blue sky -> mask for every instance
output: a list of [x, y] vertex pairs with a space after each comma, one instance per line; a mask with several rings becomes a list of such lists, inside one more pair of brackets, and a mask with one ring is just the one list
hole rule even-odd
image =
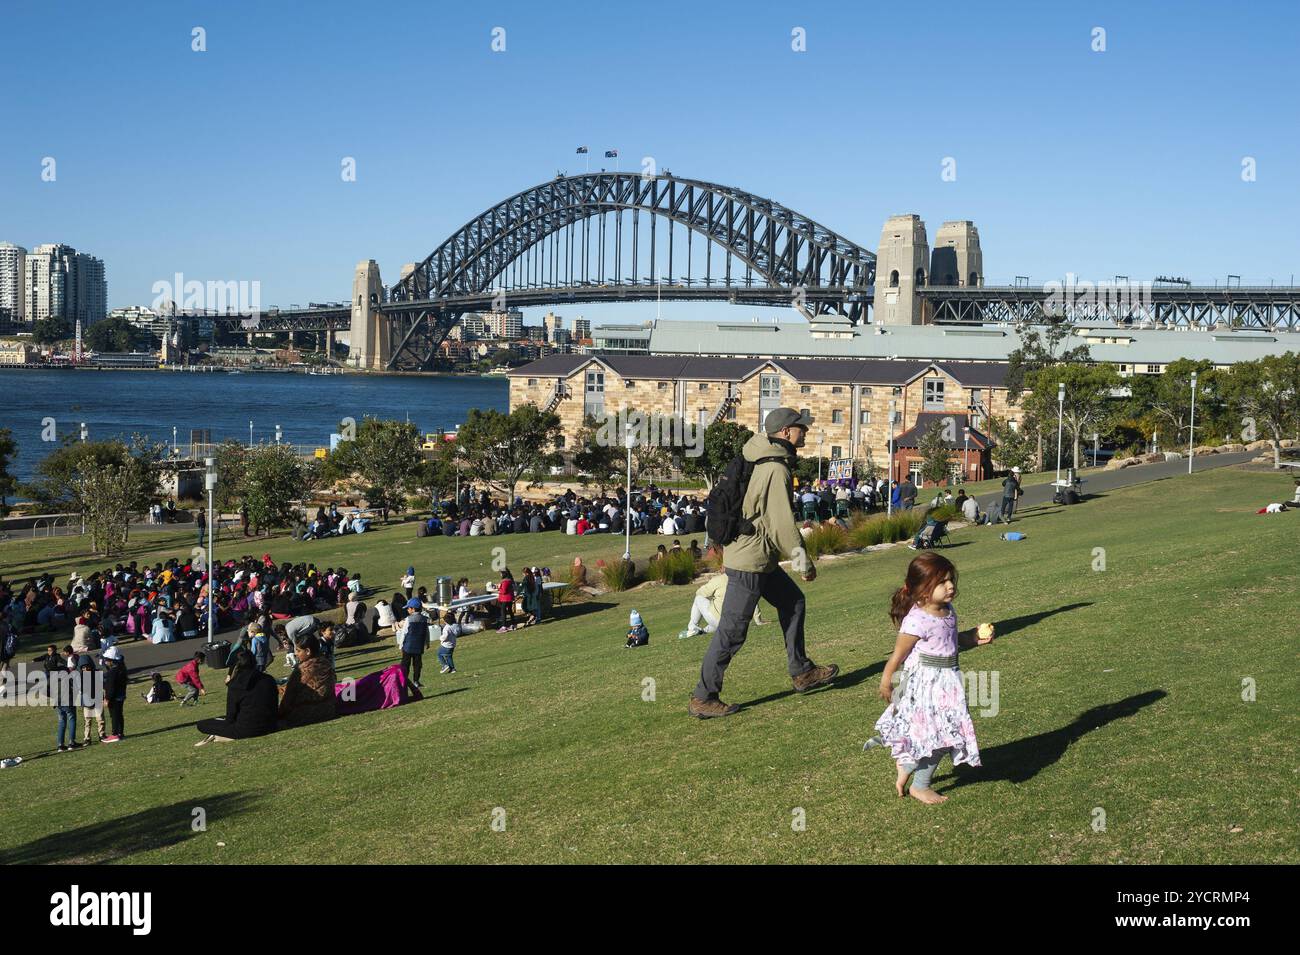
[[[1009, 284], [1018, 273], [1038, 284], [1071, 272], [1092, 279], [1180, 274], [1207, 284], [1236, 272], [1246, 284], [1290, 281], [1300, 262], [1300, 125], [1294, 57], [1300, 46], [1300, 5], [1289, 3], [890, 4], [862, 3], [282, 3], [224, 2], [5, 4], [0, 44], [11, 96], [0, 132], [0, 242], [65, 242], [106, 259], [111, 306], [150, 302], [153, 283], [181, 271], [189, 279], [260, 280], [263, 305], [347, 299], [355, 263], [375, 257], [389, 283], [478, 211], [561, 170], [583, 171], [575, 146], [589, 144], [594, 168], [605, 148], [618, 148], [624, 170], [649, 156], [678, 175], [730, 184], [778, 201], [873, 249], [888, 215], [916, 211], [934, 234], [944, 219], [972, 218], [980, 228], [988, 284]], [[737, 315], [733, 306], [664, 305], [665, 317]], [[654, 314], [652, 305], [587, 310], [592, 319], [633, 320]], [[343, 182], [340, 163], [355, 156], [358, 181]], [[190, 50], [195, 26], [206, 29], [207, 52]], [[1256, 159], [1257, 181], [1242, 182], [1242, 158]], [[45, 156], [57, 160], [57, 181], [40, 180]], [[940, 179], [943, 158], [956, 159], [957, 181]], [[1106, 29], [1106, 52], [1091, 50], [1094, 27]], [[492, 29], [506, 30], [506, 51], [491, 51]], [[791, 50], [793, 28], [806, 30], [806, 52]]]

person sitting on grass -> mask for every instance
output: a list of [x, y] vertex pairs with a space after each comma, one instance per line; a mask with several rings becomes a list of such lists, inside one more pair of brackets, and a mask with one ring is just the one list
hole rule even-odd
[[281, 729], [298, 727], [332, 719], [335, 715], [335, 670], [323, 647], [319, 637], [311, 635], [296, 647], [299, 664], [290, 675], [281, 695], [278, 708], [278, 725]]
[[275, 730], [278, 704], [278, 688], [274, 679], [256, 668], [251, 652], [245, 649], [237, 652], [228, 686], [226, 717], [198, 721], [197, 729], [206, 736], [195, 747], [214, 742], [226, 742], [265, 735]]
[[186, 687], [186, 694], [180, 702], [184, 705], [196, 702], [200, 696], [207, 695], [200, 676], [200, 667], [206, 660], [206, 654], [202, 652], [196, 652], [191, 660], [175, 674], [175, 679], [178, 685]]
[[169, 702], [175, 698], [171, 685], [163, 678], [161, 673], [155, 671], [151, 675], [152, 682], [149, 690], [142, 694], [144, 701], [149, 704]]
[[650, 635], [638, 611], [632, 610], [630, 614], [630, 623], [625, 648], [644, 647], [649, 644]]

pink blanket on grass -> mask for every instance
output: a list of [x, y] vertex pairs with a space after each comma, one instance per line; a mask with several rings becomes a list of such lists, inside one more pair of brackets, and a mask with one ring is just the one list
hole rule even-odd
[[342, 716], [389, 708], [422, 699], [420, 691], [409, 684], [400, 666], [395, 664], [383, 670], [365, 675], [352, 682], [337, 683], [335, 689], [337, 715]]

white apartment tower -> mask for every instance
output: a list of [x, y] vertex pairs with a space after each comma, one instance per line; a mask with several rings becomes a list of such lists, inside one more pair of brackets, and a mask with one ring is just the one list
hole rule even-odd
[[26, 249], [14, 244], [5, 242], [0, 244], [0, 321], [16, 322], [24, 322], [26, 314]]
[[85, 328], [107, 317], [107, 290], [103, 260], [61, 244], [45, 244], [38, 246], [25, 258], [25, 321], [32, 323], [52, 317], [60, 317], [72, 324], [79, 320]]

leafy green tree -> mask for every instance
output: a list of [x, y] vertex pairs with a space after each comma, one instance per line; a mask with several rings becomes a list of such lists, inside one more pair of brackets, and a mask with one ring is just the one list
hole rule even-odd
[[526, 472], [543, 473], [548, 467], [560, 464], [562, 458], [555, 450], [555, 442], [561, 431], [560, 418], [552, 412], [543, 412], [535, 404], [529, 403], [515, 408], [508, 415], [495, 410], [472, 409], [458, 432], [456, 454], [466, 474], [475, 480], [486, 481], [513, 499], [518, 482]]
[[745, 443], [753, 436], [753, 432], [736, 422], [723, 420], [712, 423], [703, 432], [703, 451], [698, 457], [684, 456], [683, 472], [688, 476], [702, 478], [710, 491], [714, 483], [723, 472], [730, 461], [741, 452]]
[[11, 470], [14, 458], [17, 453], [17, 446], [10, 429], [6, 428], [0, 428], [0, 517], [6, 516], [9, 512], [7, 498], [17, 492], [19, 485]]
[[[1020, 340], [1019, 346], [1009, 354], [1007, 374], [1004, 379], [1010, 401], [1017, 402], [1028, 387], [1028, 378], [1035, 372], [1060, 363], [1090, 361], [1090, 353], [1087, 344], [1066, 348], [1066, 344], [1072, 327], [1060, 317], [1049, 317], [1044, 325], [1020, 324], [1017, 329]], [[1044, 428], [1035, 428], [1037, 445], [1036, 468], [1041, 471], [1044, 457]]]
[[243, 445], [232, 439], [228, 439], [217, 446], [214, 456], [218, 478], [214, 497], [217, 508], [224, 512], [237, 509], [244, 499], [249, 450]]
[[582, 474], [590, 475], [603, 492], [610, 483], [617, 483], [625, 463], [625, 450], [601, 438], [609, 429], [602, 430], [600, 423], [593, 415], [587, 415], [583, 426], [575, 437], [573, 463], [575, 468]]
[[115, 317], [102, 320], [91, 325], [83, 334], [83, 343], [88, 349], [98, 352], [119, 352], [132, 350], [136, 339], [137, 329], [124, 319]]
[[952, 475], [953, 457], [948, 449], [942, 421], [934, 421], [922, 436], [919, 443], [918, 450], [922, 458], [920, 472], [923, 480], [938, 485], [942, 484]]
[[268, 533], [273, 529], [290, 525], [295, 517], [295, 506], [314, 488], [317, 477], [316, 469], [301, 458], [293, 448], [287, 445], [268, 444], [248, 449], [245, 460], [243, 503], [248, 507], [250, 526]]
[[125, 467], [137, 472], [137, 480], [130, 485], [135, 491], [135, 497], [127, 503], [133, 513], [142, 513], [157, 495], [159, 472], [165, 448], [136, 435], [128, 443], [117, 439], [80, 442], [74, 434], [63, 438], [60, 446], [36, 464], [36, 479], [22, 488], [22, 492], [45, 508], [55, 510], [73, 506], [77, 501], [75, 483], [79, 473], [89, 473], [96, 468]]
[[408, 490], [415, 490], [423, 461], [422, 438], [415, 424], [401, 421], [366, 418], [358, 425], [354, 439], [340, 442], [329, 457], [337, 457], [336, 466], [359, 477], [364, 485], [363, 491], [369, 506], [380, 510], [386, 523], [390, 511], [400, 509], [404, 504]]
[[66, 319], [57, 316], [53, 316], [34, 323], [32, 331], [33, 342], [38, 345], [52, 345], [70, 338], [74, 331]]
[[457, 479], [457, 468], [454, 443], [443, 441], [435, 450], [426, 453], [415, 474], [414, 486], [429, 498], [432, 506], [439, 501], [453, 497]]
[[1300, 354], [1289, 352], [1282, 355], [1269, 356], [1255, 361], [1237, 363], [1221, 378], [1220, 385], [1224, 397], [1235, 414], [1240, 416], [1241, 437], [1244, 441], [1269, 440], [1273, 451], [1275, 469], [1281, 469], [1281, 440], [1288, 434], [1293, 435], [1300, 431]]
[[130, 464], [122, 465], [115, 464], [101, 465], [86, 457], [72, 482], [75, 499], [91, 538], [93, 552], [110, 556], [120, 554], [124, 549], [128, 536], [131, 517], [135, 510], [131, 504], [149, 493], [142, 471]]
[[1046, 366], [1027, 375], [1025, 381], [1032, 394], [1026, 403], [1040, 424], [1040, 436], [1042, 431], [1041, 423], [1058, 418], [1058, 385], [1065, 383], [1065, 398], [1060, 415], [1065, 433], [1072, 442], [1074, 468], [1080, 467], [1080, 443], [1096, 431], [1104, 430], [1115, 410], [1116, 404], [1113, 392], [1120, 387], [1121, 382], [1114, 367], [1108, 364], [1092, 365], [1076, 362], [1069, 362]]
[[1008, 470], [1014, 467], [1020, 467], [1024, 472], [1033, 471], [1038, 437], [1031, 429], [1023, 424], [1018, 428], [1011, 428], [1006, 418], [991, 416], [986, 419], [985, 426], [989, 435], [995, 443], [991, 456], [997, 463], [1001, 469]]
[[1170, 446], [1186, 445], [1190, 439], [1192, 394], [1190, 376], [1194, 370], [1198, 376], [1196, 413], [1201, 433], [1214, 414], [1216, 401], [1216, 374], [1213, 363], [1207, 360], [1180, 359], [1167, 365], [1163, 373], [1157, 376], [1132, 376], [1151, 382], [1140, 387], [1145, 404], [1144, 413], [1168, 440]]

